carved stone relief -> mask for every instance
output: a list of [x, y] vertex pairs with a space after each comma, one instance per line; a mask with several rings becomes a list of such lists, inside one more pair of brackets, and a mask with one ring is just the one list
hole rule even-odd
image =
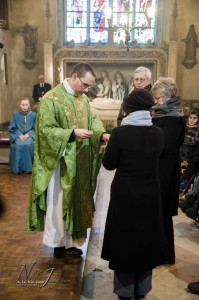
[[24, 55], [25, 53], [25, 57], [22, 61], [27, 69], [33, 69], [38, 62], [37, 61], [35, 56], [36, 56], [38, 41], [38, 31], [37, 33], [38, 27], [34, 27], [29, 25], [30, 24], [25, 24], [25, 26], [23, 27], [16, 27], [14, 28], [15, 32], [22, 34], [24, 41], [25, 48]]
[[55, 73], [55, 84], [58, 84], [64, 79], [60, 77], [61, 75], [60, 70], [64, 70], [64, 64], [67, 62], [79, 62], [83, 61], [88, 62], [96, 62], [110, 63], [117, 62], [121, 63], [121, 68], [123, 62], [127, 62], [132, 63], [139, 62], [140, 64], [145, 63], [149, 63], [154, 62], [157, 66], [157, 73], [155, 77], [156, 79], [160, 76], [164, 77], [167, 73], [167, 53], [164, 49], [154, 47], [142, 48], [130, 48], [130, 51], [128, 51], [124, 48], [111, 49], [101, 48], [90, 48], [85, 49], [76, 47], [74, 48], [64, 47], [66, 48], [57, 49], [54, 54], [55, 68], [54, 67]]
[[37, 63], [35, 56], [37, 50], [38, 38], [37, 27], [33, 27], [27, 24], [26, 24], [23, 31], [23, 35], [25, 46], [25, 58], [23, 61], [24, 65], [29, 69], [32, 69]]

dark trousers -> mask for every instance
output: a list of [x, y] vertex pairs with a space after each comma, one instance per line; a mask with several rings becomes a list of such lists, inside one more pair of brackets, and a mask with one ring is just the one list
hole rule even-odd
[[131, 298], [133, 298], [133, 300], [136, 295], [144, 295], [151, 291], [152, 287], [152, 270], [148, 270], [150, 271], [145, 271], [128, 273], [119, 271], [114, 271], [114, 288], [113, 292], [119, 296]]
[[165, 250], [166, 258], [165, 263], [172, 264], [176, 263], [175, 262], [175, 255], [174, 238], [174, 234], [173, 223], [172, 216], [164, 216], [163, 220], [164, 224], [165, 242]]

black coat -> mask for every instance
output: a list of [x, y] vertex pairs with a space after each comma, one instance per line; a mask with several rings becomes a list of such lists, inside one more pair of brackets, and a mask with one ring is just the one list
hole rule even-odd
[[183, 117], [164, 116], [166, 117], [153, 118], [153, 124], [163, 129], [165, 136], [165, 143], [163, 151], [160, 157], [160, 164], [159, 171], [161, 191], [161, 196], [163, 203], [163, 212], [165, 216], [172, 216], [177, 215], [178, 207], [179, 194], [180, 176], [180, 157], [179, 153], [180, 145], [183, 143], [185, 130], [185, 122]]
[[164, 262], [162, 212], [158, 173], [158, 165], [159, 157], [163, 147], [164, 139], [164, 134], [158, 127], [152, 126], [138, 126], [126, 125], [114, 129], [107, 147], [103, 161], [104, 167], [109, 170], [117, 169], [111, 187], [111, 197], [107, 217], [104, 238], [102, 253], [102, 258], [109, 261], [109, 268], [115, 270], [130, 272], [145, 270], [149, 270], [163, 263]]
[[44, 87], [41, 87], [39, 83], [35, 85], [34, 85], [33, 89], [33, 93], [32, 98], [37, 102], [39, 102], [39, 98], [41, 97], [50, 90], [52, 89], [51, 85], [48, 83], [44, 83]]

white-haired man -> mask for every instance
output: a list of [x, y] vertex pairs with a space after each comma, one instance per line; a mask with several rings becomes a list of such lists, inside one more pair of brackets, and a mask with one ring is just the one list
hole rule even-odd
[[[129, 93], [131, 93], [132, 92], [134, 88], [142, 88], [147, 90], [150, 91], [151, 87], [151, 71], [147, 68], [142, 66], [135, 69], [135, 70], [133, 74], [133, 81], [131, 87], [130, 85]], [[122, 104], [118, 115], [117, 122], [117, 124], [119, 127], [124, 116], [122, 110]]]

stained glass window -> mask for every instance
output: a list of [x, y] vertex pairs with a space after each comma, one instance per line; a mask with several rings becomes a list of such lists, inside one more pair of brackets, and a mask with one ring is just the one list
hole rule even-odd
[[[110, 27], [114, 29], [114, 35], [113, 39], [116, 44], [120, 43], [121, 39], [124, 43], [127, 39], [128, 34], [128, 41], [135, 41], [138, 43], [146, 43], [149, 39], [153, 44], [155, 41], [155, 34], [156, 14], [155, 14], [157, 2], [156, 0], [64, 0], [65, 22], [64, 30], [65, 36], [65, 43], [68, 44], [72, 39], [76, 44], [81, 44], [86, 41], [90, 44], [94, 44], [100, 41], [104, 44], [108, 42], [108, 37], [110, 33]], [[107, 19], [108, 15], [108, 8], [111, 8], [111, 15], [109, 19]]]

